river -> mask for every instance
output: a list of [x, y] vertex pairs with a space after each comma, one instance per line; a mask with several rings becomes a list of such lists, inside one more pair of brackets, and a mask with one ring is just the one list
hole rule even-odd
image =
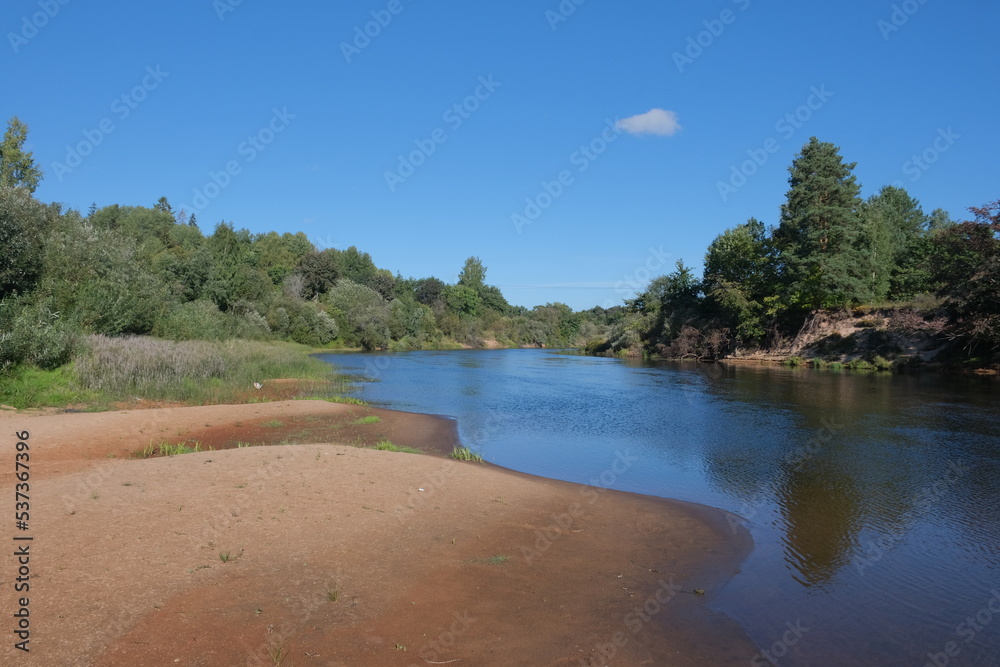
[[[462, 440], [492, 463], [536, 475], [707, 504], [738, 514], [754, 538], [755, 550], [716, 599], [716, 606], [739, 622], [759, 647], [779, 665], [1000, 665], [1000, 385], [995, 378], [935, 375], [860, 374], [774, 367], [632, 362], [535, 350], [499, 350], [322, 355], [342, 372], [358, 378], [355, 395], [377, 406], [456, 417]], [[631, 462], [625, 471], [611, 472], [617, 456]]]

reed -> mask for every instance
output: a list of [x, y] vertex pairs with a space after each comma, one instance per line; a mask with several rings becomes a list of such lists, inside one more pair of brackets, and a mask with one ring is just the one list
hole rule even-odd
[[294, 344], [233, 340], [213, 342], [205, 341], [173, 341], [144, 337], [111, 338], [103, 336], [91, 336], [86, 339], [86, 349], [77, 359], [73, 369], [80, 388], [98, 393], [112, 400], [131, 400], [136, 398], [194, 403], [215, 403], [245, 395], [254, 383], [280, 378], [324, 380], [323, 393], [330, 394], [346, 391], [347, 381], [335, 374], [329, 365], [304, 353], [305, 348]]

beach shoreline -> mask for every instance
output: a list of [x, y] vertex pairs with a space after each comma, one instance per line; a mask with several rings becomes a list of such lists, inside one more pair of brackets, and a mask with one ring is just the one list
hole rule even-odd
[[[2, 413], [0, 496], [14, 498], [15, 432], [28, 433], [31, 457], [31, 653], [3, 645], [4, 665], [259, 664], [310, 665], [541, 664], [561, 665], [648, 664], [703, 665], [747, 664], [758, 651], [739, 626], [712, 606], [716, 593], [731, 579], [753, 548], [749, 534], [732, 515], [709, 507], [564, 482], [444, 457], [459, 440], [454, 419], [316, 400], [59, 414]], [[205, 450], [173, 457], [133, 458], [154, 441], [196, 441], [208, 447], [250, 441], [259, 433], [265, 446]], [[15, 612], [18, 603], [10, 583], [19, 566], [11, 549], [0, 562], [2, 611]], [[424, 450], [426, 456], [366, 448], [384, 439]]]

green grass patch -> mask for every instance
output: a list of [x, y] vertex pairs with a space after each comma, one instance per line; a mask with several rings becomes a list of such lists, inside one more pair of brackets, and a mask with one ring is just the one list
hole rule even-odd
[[81, 387], [75, 378], [72, 367], [68, 365], [54, 370], [43, 370], [33, 367], [18, 367], [0, 376], [0, 403], [21, 409], [51, 406], [62, 406], [78, 404], [92, 404], [101, 401], [98, 393]]
[[375, 424], [381, 421], [380, 417], [372, 415], [360, 418], [354, 421], [353, 424], [359, 425], [370, 424]]
[[271, 420], [262, 423], [262, 427], [273, 428], [283, 428], [285, 425], [285, 423], [279, 420]]
[[381, 451], [403, 452], [404, 453], [422, 454], [423, 452], [418, 449], [410, 447], [397, 445], [388, 440], [381, 440], [375, 445], [375, 449]]
[[480, 463], [483, 463], [484, 461], [481, 455], [464, 446], [456, 446], [450, 455], [453, 459], [464, 461], [472, 461]]

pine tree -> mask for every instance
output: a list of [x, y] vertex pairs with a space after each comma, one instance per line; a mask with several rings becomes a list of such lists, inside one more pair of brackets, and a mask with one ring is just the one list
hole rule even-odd
[[789, 188], [786, 201], [781, 210], [781, 222], [774, 234], [780, 267], [790, 306], [806, 309], [838, 307], [869, 300], [871, 293], [869, 288], [870, 262], [864, 250], [859, 210], [862, 202], [859, 196], [860, 188], [852, 171], [857, 163], [844, 163], [836, 146], [812, 137], [795, 158], [789, 169]]
[[161, 196], [157, 202], [154, 206], [154, 209], [157, 210], [173, 214], [173, 210], [168, 200], [165, 196]]
[[9, 122], [0, 147], [0, 187], [24, 187], [31, 195], [35, 191], [42, 177], [42, 172], [35, 164], [31, 152], [24, 152], [23, 146], [27, 138], [28, 127], [14, 115]]

